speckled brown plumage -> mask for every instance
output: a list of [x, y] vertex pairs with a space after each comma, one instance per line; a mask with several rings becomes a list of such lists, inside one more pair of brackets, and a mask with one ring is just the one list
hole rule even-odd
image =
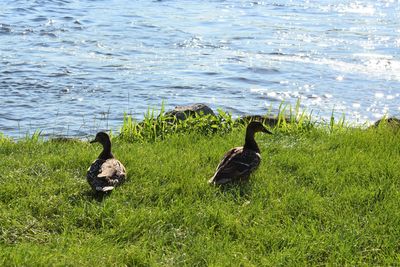
[[87, 171], [87, 181], [94, 191], [105, 192], [113, 190], [117, 186], [121, 184], [125, 181], [126, 176], [126, 172], [125, 168], [121, 162], [114, 158], [113, 154], [111, 152], [111, 142], [108, 135], [103, 132], [99, 132], [96, 137], [91, 143], [98, 142], [103, 145], [103, 150], [100, 154], [98, 158], [90, 166]]
[[252, 122], [247, 126], [246, 133], [245, 143], [243, 147], [236, 147], [228, 151], [224, 156], [222, 160], [219, 164], [213, 177], [209, 180], [209, 184], [220, 185], [232, 182], [244, 181], [248, 180], [251, 173], [259, 166], [261, 159], [260, 151], [256, 142], [255, 143], [254, 134], [257, 132], [263, 132], [271, 134], [260, 122]]

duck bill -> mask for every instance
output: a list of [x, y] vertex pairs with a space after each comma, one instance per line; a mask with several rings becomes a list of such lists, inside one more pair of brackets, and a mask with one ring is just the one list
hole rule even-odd
[[264, 129], [263, 132], [269, 134], [274, 134], [272, 132], [267, 129]]
[[95, 139], [91, 141], [89, 142], [92, 143], [99, 142]]

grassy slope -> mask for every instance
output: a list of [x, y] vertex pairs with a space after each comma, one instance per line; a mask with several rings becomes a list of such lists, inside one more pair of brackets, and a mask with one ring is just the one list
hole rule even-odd
[[114, 142], [114, 154], [126, 165], [129, 181], [100, 203], [94, 199], [85, 180], [86, 169], [101, 150], [99, 146], [81, 142], [64, 143], [24, 141], [13, 143], [3, 140], [0, 146], [0, 265], [92, 265], [97, 264], [116, 265], [217, 265], [254, 265], [353, 264], [361, 263], [376, 264], [397, 264], [400, 260], [400, 180], [400, 135], [383, 129], [376, 131], [345, 130], [330, 135], [319, 129], [297, 134], [256, 135], [264, 157], [261, 166], [246, 185], [221, 189], [208, 186], [206, 182], [212, 174], [222, 155], [226, 150], [243, 142], [243, 129], [226, 135], [207, 137], [192, 134], [175, 136], [155, 143], [134, 143]]

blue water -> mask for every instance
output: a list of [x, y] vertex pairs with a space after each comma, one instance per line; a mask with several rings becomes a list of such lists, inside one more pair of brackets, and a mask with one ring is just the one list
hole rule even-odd
[[105, 129], [118, 130], [125, 112], [140, 120], [149, 107], [158, 109], [163, 101], [168, 110], [176, 105], [200, 102], [210, 105], [213, 109], [222, 108], [237, 116], [245, 114], [262, 114], [279, 107], [282, 100], [293, 104], [300, 98], [302, 108], [324, 119], [334, 111], [355, 123], [373, 121], [385, 114], [400, 115], [400, 3], [396, 1], [282, 1], [206, 0], [202, 1], [182, 0], [150, 1], [108, 0], [1, 0], [0, 8], [0, 131], [7, 135], [19, 137], [40, 128], [46, 134], [83, 136]]

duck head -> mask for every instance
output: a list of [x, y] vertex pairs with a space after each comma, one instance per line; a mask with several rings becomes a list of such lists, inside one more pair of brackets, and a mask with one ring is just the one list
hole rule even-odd
[[271, 134], [273, 133], [271, 132], [267, 129], [265, 127], [261, 122], [257, 121], [253, 121], [249, 123], [246, 129], [246, 134], [244, 148], [250, 149], [260, 153], [259, 147], [258, 146], [254, 138], [255, 133], [257, 132], [261, 132]]
[[247, 127], [247, 131], [249, 131], [249, 130], [254, 133], [258, 132], [269, 133], [267, 134], [272, 134], [272, 132], [271, 132], [266, 128], [265, 127], [261, 122], [257, 121], [253, 121], [249, 123]]
[[104, 132], [98, 132], [94, 140], [90, 141], [90, 143], [95, 143], [97, 142], [103, 145], [103, 150], [101, 154], [100, 154], [98, 158], [106, 160], [106, 159], [113, 158], [113, 156], [111, 152], [111, 143], [110, 138], [108, 134]]
[[98, 132], [96, 135], [95, 139], [89, 142], [91, 143], [100, 142], [98, 143], [104, 144], [111, 141], [110, 140], [110, 139], [108, 134], [104, 132]]

